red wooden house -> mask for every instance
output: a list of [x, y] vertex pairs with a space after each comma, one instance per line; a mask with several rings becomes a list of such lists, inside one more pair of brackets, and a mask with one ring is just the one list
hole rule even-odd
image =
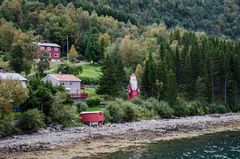
[[39, 56], [39, 52], [48, 52], [49, 54], [50, 59], [51, 57], [51, 61], [60, 61], [60, 50], [61, 46], [57, 44], [53, 43], [45, 43], [35, 42], [33, 43], [39, 46], [39, 47], [37, 55], [37, 58], [39, 58], [40, 54]]

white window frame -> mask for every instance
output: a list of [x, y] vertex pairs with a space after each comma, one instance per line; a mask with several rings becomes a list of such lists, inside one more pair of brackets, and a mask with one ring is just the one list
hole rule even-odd
[[40, 49], [41, 50], [45, 50], [45, 47], [41, 46]]
[[47, 50], [50, 51], [51, 51], [51, 47], [47, 47]]
[[56, 47], [55, 46], [54, 51], [60, 51], [58, 49], [60, 48]]

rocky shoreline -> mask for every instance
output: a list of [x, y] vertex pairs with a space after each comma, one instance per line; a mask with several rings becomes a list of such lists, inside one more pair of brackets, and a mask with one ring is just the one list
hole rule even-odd
[[51, 129], [43, 129], [38, 132], [33, 134], [19, 135], [6, 138], [0, 140], [0, 158], [74, 158], [78, 158], [86, 156], [93, 156], [97, 154], [108, 153], [131, 146], [135, 146], [147, 143], [178, 138], [197, 136], [204, 134], [230, 130], [231, 131], [240, 130], [240, 114], [224, 114], [222, 115], [212, 115], [188, 117], [170, 119], [146, 120], [128, 123], [110, 124], [97, 127], [89, 127], [85, 125], [81, 127], [58, 129], [59, 128]]

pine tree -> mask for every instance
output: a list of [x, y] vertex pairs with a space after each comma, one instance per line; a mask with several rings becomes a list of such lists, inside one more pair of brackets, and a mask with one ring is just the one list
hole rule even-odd
[[166, 100], [172, 105], [174, 105], [176, 101], [177, 97], [177, 89], [176, 78], [175, 74], [171, 68], [167, 73], [166, 78]]
[[102, 74], [99, 81], [99, 87], [97, 89], [97, 94], [101, 94], [106, 95], [113, 96], [113, 97], [117, 95], [118, 93], [118, 88], [116, 74], [115, 68], [114, 64], [109, 57], [108, 55], [104, 60], [102, 66]]

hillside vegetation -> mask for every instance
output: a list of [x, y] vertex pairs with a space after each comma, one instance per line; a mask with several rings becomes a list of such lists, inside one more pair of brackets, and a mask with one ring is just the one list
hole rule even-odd
[[87, 4], [93, 5], [99, 8], [103, 8], [115, 10], [120, 13], [124, 13], [128, 15], [134, 24], [143, 25], [148, 25], [148, 24], [164, 22], [168, 27], [172, 27], [179, 26], [190, 29], [196, 31], [204, 31], [212, 35], [219, 35], [223, 34], [229, 37], [235, 38], [239, 37], [240, 33], [240, 16], [240, 2], [237, 0], [172, 0], [124, 0], [120, 1], [116, 0], [108, 0], [102, 1], [92, 0], [94, 1]]
[[[90, 13], [96, 11], [98, 15], [111, 16], [115, 19], [127, 23], [129, 20], [132, 24], [139, 25], [148, 25], [154, 23], [164, 23], [170, 28], [178, 26], [197, 31], [203, 31], [211, 35], [224, 35], [231, 38], [238, 38], [240, 34], [240, 25], [239, 27], [240, 20], [239, 16], [240, 12], [240, 2], [237, 0], [213, 0], [209, 1], [205, 0], [152, 0], [105, 0], [101, 1], [95, 0], [87, 1], [89, 0], [52, 0], [48, 1], [44, 0], [20, 0], [24, 3], [21, 11], [17, 3], [15, 14], [17, 14], [17, 20], [25, 19], [30, 24], [25, 24], [24, 28], [29, 26], [38, 19], [37, 13], [49, 4], [56, 6], [60, 4], [66, 6], [70, 1], [74, 4], [76, 8], [82, 7], [82, 8]], [[2, 15], [8, 19], [11, 19], [8, 14], [8, 10], [3, 10]], [[10, 6], [8, 7], [15, 8]]]

